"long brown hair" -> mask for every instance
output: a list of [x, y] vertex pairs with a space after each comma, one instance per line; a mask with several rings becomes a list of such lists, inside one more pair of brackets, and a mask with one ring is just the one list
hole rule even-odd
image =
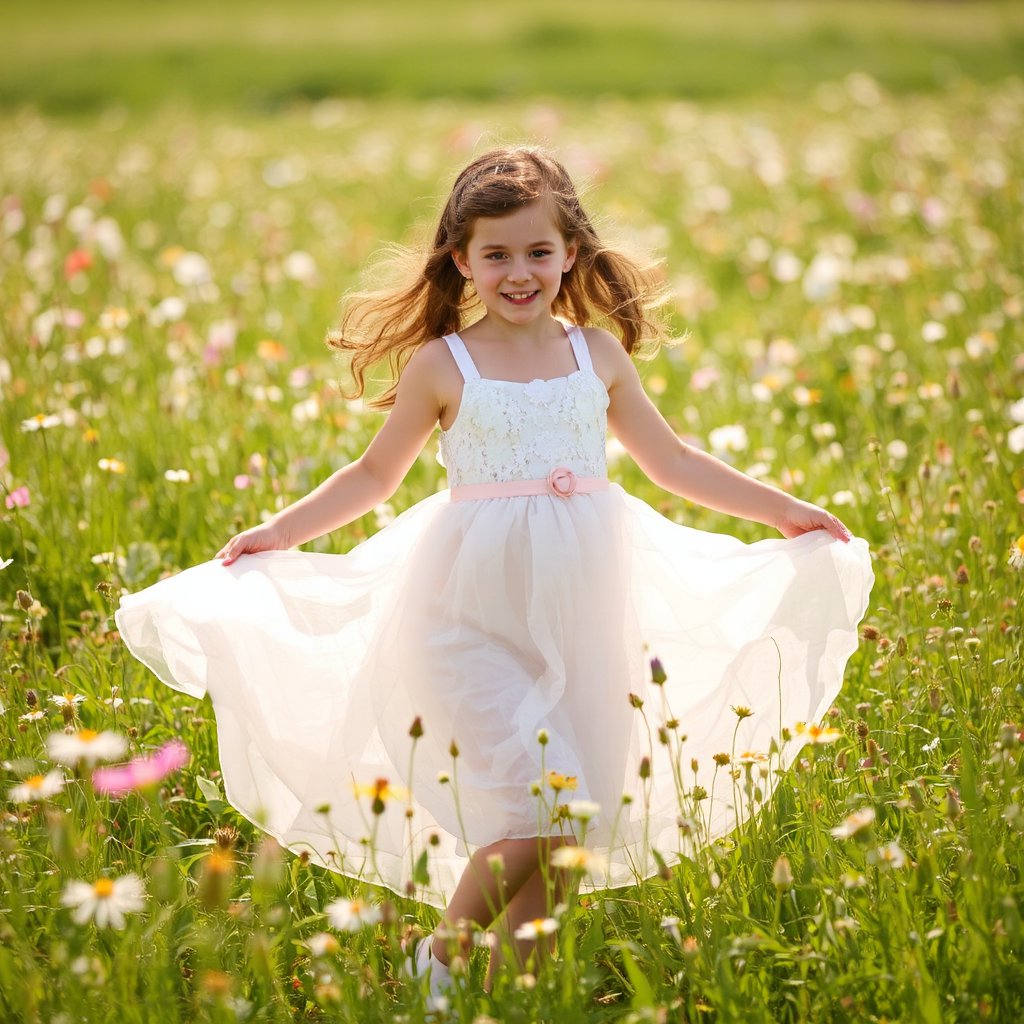
[[405, 249], [394, 249], [392, 262], [405, 269], [405, 281], [385, 289], [357, 292], [346, 297], [341, 326], [326, 335], [329, 347], [352, 354], [350, 367], [358, 397], [364, 393], [366, 370], [387, 358], [393, 382], [385, 392], [367, 403], [374, 408], [387, 408], [394, 404], [398, 376], [415, 349], [432, 338], [459, 331], [478, 302], [451, 258], [452, 251], [465, 251], [477, 218], [505, 216], [544, 196], [552, 199], [556, 222], [567, 244], [575, 241], [579, 247], [574, 265], [565, 275], [552, 312], [582, 327], [600, 319], [610, 321], [628, 354], [646, 338], [661, 340], [663, 327], [649, 313], [664, 301], [656, 266], [642, 263], [602, 243], [588, 218], [566, 169], [548, 153], [534, 146], [495, 149], [476, 159], [458, 175], [440, 218], [432, 245], [424, 265], [421, 253]]

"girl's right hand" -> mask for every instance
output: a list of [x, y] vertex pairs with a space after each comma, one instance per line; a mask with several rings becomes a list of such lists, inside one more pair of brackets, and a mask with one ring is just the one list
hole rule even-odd
[[290, 539], [280, 525], [272, 520], [239, 533], [228, 541], [214, 557], [223, 559], [223, 565], [227, 566], [232, 563], [242, 554], [273, 550], [286, 549], [292, 546]]

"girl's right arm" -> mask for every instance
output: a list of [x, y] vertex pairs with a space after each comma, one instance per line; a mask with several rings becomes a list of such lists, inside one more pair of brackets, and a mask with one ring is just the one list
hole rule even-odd
[[402, 372], [393, 406], [385, 422], [359, 459], [334, 473], [310, 493], [274, 515], [267, 522], [238, 534], [229, 540], [216, 555], [226, 567], [243, 554], [298, 546], [355, 520], [389, 498], [396, 490], [431, 435], [443, 409], [441, 380], [442, 358], [437, 346], [428, 343], [415, 352]]

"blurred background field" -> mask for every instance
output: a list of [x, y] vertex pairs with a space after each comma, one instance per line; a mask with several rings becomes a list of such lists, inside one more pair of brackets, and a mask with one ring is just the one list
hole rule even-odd
[[4, 58], [0, 65], [0, 106], [34, 103], [51, 112], [91, 112], [113, 101], [144, 109], [178, 96], [203, 108], [227, 105], [268, 111], [295, 101], [334, 95], [418, 98], [454, 95], [477, 99], [514, 98], [526, 95], [720, 98], [757, 94], [799, 95], [814, 83], [860, 70], [896, 92], [938, 89], [962, 75], [986, 83], [1020, 71], [1024, 63], [1024, 8], [1016, 2], [928, 2], [924, 0], [696, 0], [524, 0], [516, 5], [467, 3], [451, 0], [304, 1], [300, 3], [184, 0], [173, 2], [98, 0], [85, 4], [59, 0], [36, 4], [2, 0]]
[[[579, 182], [603, 234], [664, 259], [673, 345], [638, 365], [649, 393], [677, 432], [751, 474], [831, 508], [871, 545], [877, 579], [863, 633], [821, 744], [811, 744], [755, 823], [639, 886], [588, 897], [559, 918], [559, 956], [480, 993], [484, 950], [470, 958], [470, 984], [452, 1003], [463, 1021], [837, 1021], [1016, 1021], [1024, 1018], [1024, 812], [1021, 603], [1024, 560], [1024, 335], [1022, 6], [1018, 4], [665, 2], [485, 5], [190, 3], [0, 5], [0, 704], [0, 1020], [64, 1024], [81, 1021], [425, 1021], [423, 995], [400, 976], [402, 937], [435, 921], [419, 904], [287, 857], [225, 802], [209, 706], [164, 688], [120, 645], [111, 616], [119, 597], [211, 556], [231, 533], [266, 517], [360, 454], [382, 418], [344, 395], [345, 373], [323, 345], [343, 293], [358, 283], [381, 245], [427, 232], [457, 170], [492, 142], [549, 143]], [[96, 790], [88, 765], [54, 754], [53, 735], [82, 744], [86, 729], [121, 735], [126, 760], [183, 740], [190, 761], [157, 783], [115, 798]], [[305, 548], [341, 553], [446, 483], [432, 440], [391, 502]], [[612, 442], [609, 475], [677, 521], [758, 541], [772, 531], [693, 506], [656, 488]], [[146, 895], [119, 931], [75, 919], [64, 901], [79, 880], [102, 906], [111, 884], [132, 874]], [[752, 785], [763, 761], [726, 766]], [[680, 821], [699, 819], [701, 801], [691, 793]]]

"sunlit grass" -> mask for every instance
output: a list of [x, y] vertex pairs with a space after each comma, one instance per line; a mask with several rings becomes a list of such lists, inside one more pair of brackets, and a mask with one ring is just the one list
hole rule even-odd
[[[900, 99], [863, 74], [825, 84], [798, 101], [709, 111], [681, 102], [538, 103], [510, 106], [327, 102], [274, 118], [167, 112], [144, 121], [109, 113], [84, 127], [26, 112], [0, 122], [0, 438], [0, 578], [4, 815], [0, 843], [0, 1016], [17, 1021], [424, 1020], [424, 995], [401, 974], [403, 936], [434, 927], [433, 910], [310, 865], [269, 840], [224, 802], [210, 705], [171, 693], [128, 656], [112, 627], [118, 595], [212, 556], [229, 534], [292, 500], [361, 452], [381, 418], [342, 398], [323, 340], [340, 296], [383, 241], [414, 237], [482, 136], [553, 139], [608, 234], [660, 252], [673, 293], [672, 329], [687, 340], [640, 366], [650, 393], [678, 432], [747, 471], [830, 507], [872, 545], [878, 582], [841, 697], [769, 803], [738, 832], [635, 887], [586, 894], [555, 915], [556, 957], [501, 976], [491, 998], [480, 991], [487, 948], [475, 947], [453, 1003], [462, 1020], [1014, 1020], [1022, 1015], [1021, 556], [1024, 438], [1020, 181], [1024, 92], [1016, 81]], [[98, 759], [152, 758], [176, 737], [188, 747], [189, 763], [120, 796], [106, 795], [74, 750], [99, 751], [106, 731], [128, 745]], [[431, 444], [389, 504], [307, 549], [342, 552], [445, 483]], [[661, 493], [612, 447], [611, 476], [673, 519], [755, 540], [770, 533]], [[752, 802], [768, 763], [737, 750], [719, 769]], [[123, 913], [122, 929], [87, 922], [100, 906]], [[700, 835], [700, 799], [679, 825]]]

